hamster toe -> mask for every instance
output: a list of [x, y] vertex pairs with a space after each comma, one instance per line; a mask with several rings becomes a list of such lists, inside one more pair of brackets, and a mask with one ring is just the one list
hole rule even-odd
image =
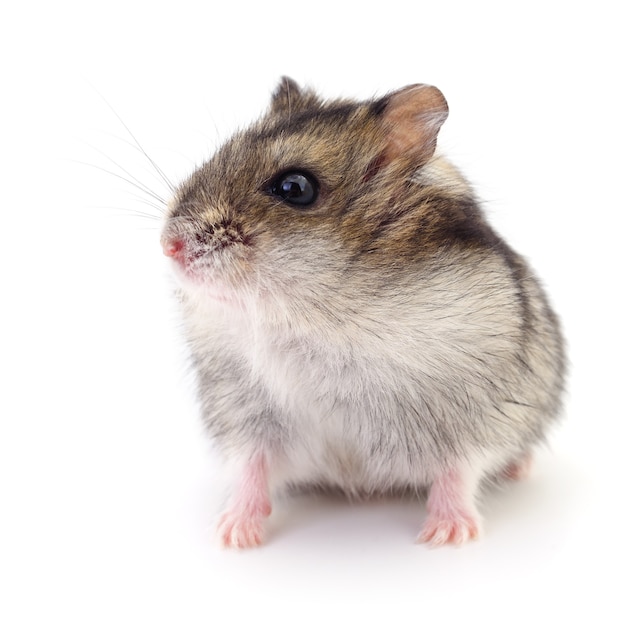
[[428, 543], [434, 546], [440, 546], [446, 544], [460, 545], [470, 540], [478, 538], [480, 530], [480, 518], [474, 504], [473, 498], [480, 479], [480, 472], [466, 467], [451, 470], [438, 476], [433, 482], [429, 494], [427, 504], [427, 517], [426, 522], [418, 538], [418, 543]]
[[480, 528], [477, 519], [469, 515], [458, 515], [446, 518], [442, 518], [437, 516], [430, 516], [427, 520], [417, 540], [418, 543], [426, 543], [432, 546], [441, 546], [447, 544], [462, 545], [470, 540], [474, 540], [478, 538], [480, 533]]
[[223, 514], [217, 528], [218, 537], [223, 547], [241, 549], [254, 547], [260, 545], [263, 541], [263, 518], [259, 515], [248, 515], [234, 511]]

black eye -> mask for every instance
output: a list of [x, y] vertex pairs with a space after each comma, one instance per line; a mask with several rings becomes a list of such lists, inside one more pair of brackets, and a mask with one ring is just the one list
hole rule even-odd
[[296, 207], [308, 207], [316, 202], [318, 195], [318, 184], [314, 177], [308, 173], [297, 171], [290, 171], [279, 176], [271, 187], [271, 192], [282, 199], [289, 204]]

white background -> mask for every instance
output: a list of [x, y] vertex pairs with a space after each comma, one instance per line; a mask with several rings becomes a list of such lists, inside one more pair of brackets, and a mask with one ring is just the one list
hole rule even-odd
[[[0, 497], [0, 615], [4, 618], [235, 618], [272, 613], [275, 618], [321, 617], [450, 618], [479, 615], [483, 618], [624, 617], [624, 351], [624, 69], [623, 20], [617, 2], [421, 2], [410, 0], [365, 3], [287, 2], [67, 2], [62, 0], [4, 9], [0, 25], [1, 280]], [[412, 544], [425, 515], [423, 505], [409, 500], [349, 505], [339, 500], [299, 498], [277, 504], [265, 548], [244, 552], [222, 551], [215, 543], [212, 527], [221, 499], [220, 468], [202, 431], [192, 393], [165, 261], [158, 245], [159, 224], [156, 208], [142, 202], [144, 195], [117, 176], [138, 178], [167, 200], [167, 192], [111, 107], [172, 180], [179, 181], [235, 128], [259, 116], [282, 73], [319, 89], [326, 96], [370, 97], [415, 82], [434, 83], [445, 93], [452, 111], [441, 135], [441, 145], [476, 184], [493, 223], [539, 272], [564, 323], [571, 357], [566, 419], [538, 458], [531, 479], [487, 494], [482, 507], [487, 522], [483, 539], [464, 547], [433, 550]]]

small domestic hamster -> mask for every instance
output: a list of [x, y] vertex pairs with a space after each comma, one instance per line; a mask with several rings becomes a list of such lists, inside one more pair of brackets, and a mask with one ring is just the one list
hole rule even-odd
[[236, 472], [236, 482], [217, 530], [223, 546], [243, 548], [260, 544], [276, 490], [300, 486], [338, 489], [353, 497], [401, 490], [427, 490], [427, 515], [417, 541], [433, 544], [460, 543], [477, 537], [482, 526], [475, 499], [483, 481], [523, 475], [534, 451], [560, 413], [565, 360], [560, 325], [531, 269], [489, 226], [471, 187], [453, 165], [436, 152], [437, 135], [448, 114], [447, 102], [437, 88], [419, 83], [369, 101], [328, 100], [284, 77], [273, 94], [268, 111], [248, 129], [237, 133], [180, 185], [169, 206], [160, 242], [176, 271], [186, 335], [195, 366], [204, 421], [217, 446]]

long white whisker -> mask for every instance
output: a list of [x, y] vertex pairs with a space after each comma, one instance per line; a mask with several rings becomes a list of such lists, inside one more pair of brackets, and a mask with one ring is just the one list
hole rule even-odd
[[[145, 183], [132, 174], [120, 164], [107, 154], [101, 150], [90, 144], [87, 144], [87, 146], [109, 161], [117, 168], [126, 175], [125, 181], [130, 182], [129, 179], [136, 183], [136, 186], [149, 195], [154, 198], [160, 203], [165, 206], [167, 205], [167, 201], [160, 196], [157, 192], [153, 190]], [[113, 174], [112, 172], [104, 168], [99, 168], [103, 171]], [[77, 163], [85, 163], [80, 161]], [[96, 166], [93, 164], [86, 164], [91, 165]]]
[[126, 215], [135, 217], [139, 217], [147, 219], [154, 221], [161, 222], [162, 218], [154, 214], [145, 212], [140, 210], [124, 208], [125, 207], [103, 206], [93, 206], [92, 208], [105, 210], [110, 211], [116, 211], [118, 215]]
[[119, 121], [126, 131], [138, 149], [143, 154], [172, 193], [175, 191], [175, 186], [169, 179], [162, 170], [150, 156], [143, 147], [117, 112], [101, 93], [98, 93], [102, 99]]
[[[87, 162], [83, 162], [76, 160], [70, 160], [81, 165], [92, 167], [122, 180], [130, 185], [143, 192], [165, 207], [166, 207], [168, 202], [131, 174], [126, 171], [118, 165], [128, 176], [124, 176], [120, 174], [107, 169], [101, 166]], [[163, 208], [155, 204], [151, 205], [162, 213], [166, 212]]]
[[[144, 152], [132, 141], [118, 135], [107, 133], [106, 135], [113, 140], [118, 141], [144, 156]], [[170, 179], [164, 180], [160, 174], [156, 174], [151, 170], [152, 177], [158, 181], [163, 186], [164, 186], [168, 193], [174, 193], [177, 187], [168, 180]], [[106, 157], [107, 157], [105, 153], [103, 153], [91, 145], [87, 145], [89, 146]], [[108, 157], [112, 162], [121, 168], [117, 162]], [[191, 164], [195, 163], [191, 160], [189, 160]]]

